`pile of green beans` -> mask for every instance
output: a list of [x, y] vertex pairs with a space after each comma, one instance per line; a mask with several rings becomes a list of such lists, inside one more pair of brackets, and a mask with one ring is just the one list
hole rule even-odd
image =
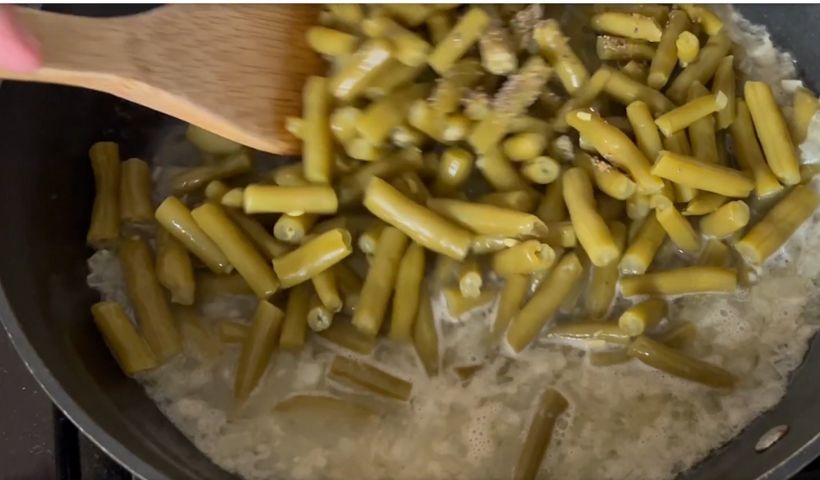
[[[106, 302], [94, 307], [94, 318], [123, 368], [129, 374], [153, 368], [181, 351], [186, 329], [242, 348], [234, 386], [237, 401], [249, 398], [277, 347], [296, 351], [315, 338], [366, 358], [382, 340], [411, 345], [427, 375], [444, 374], [432, 303], [442, 293], [451, 315], [460, 316], [498, 300], [498, 314], [487, 336], [518, 353], [539, 338], [608, 347], [589, 356], [593, 366], [615, 365], [635, 358], [664, 372], [717, 388], [731, 388], [735, 382], [730, 372], [688, 356], [684, 351], [697, 328], [669, 317], [665, 296], [736, 291], [740, 270], [762, 265], [817, 208], [820, 197], [806, 184], [820, 169], [800, 165], [795, 146], [802, 141], [820, 102], [808, 89], [798, 88], [787, 114], [777, 103], [769, 85], [757, 81], [737, 82], [732, 44], [719, 17], [704, 6], [623, 5], [587, 7], [593, 52], [579, 52], [556, 18], [543, 18], [538, 6], [492, 5], [329, 5], [306, 35], [311, 46], [328, 60], [328, 76], [312, 76], [304, 86], [302, 118], [287, 118], [287, 130], [304, 142], [301, 161], [260, 172], [249, 149], [191, 125], [186, 135], [209, 162], [173, 178], [171, 195], [154, 207], [150, 171], [140, 159], [120, 162], [118, 144], [101, 141], [89, 150], [97, 190], [87, 240], [94, 249], [118, 249], [138, 327], [124, 321], [122, 310]], [[251, 322], [221, 322], [212, 330], [176, 325], [170, 303], [196, 307], [219, 294], [253, 294], [260, 303]], [[368, 363], [337, 356], [328, 376], [395, 400], [408, 400], [413, 385]], [[567, 407], [565, 398], [547, 386], [516, 471], [516, 478], [532, 478], [539, 467], [555, 417]], [[146, 241], [128, 236], [126, 225], [155, 223], [159, 230], [154, 257]], [[655, 257], [668, 240], [688, 264], [666, 271]], [[556, 312], [568, 312], [592, 322], [553, 323]], [[754, 212], [760, 200], [775, 203], [769, 214], [758, 219]], [[614, 316], [618, 292], [635, 304]]]

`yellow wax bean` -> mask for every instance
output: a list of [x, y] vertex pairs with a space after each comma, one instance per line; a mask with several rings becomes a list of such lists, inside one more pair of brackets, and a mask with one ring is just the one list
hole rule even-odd
[[677, 48], [676, 43], [678, 36], [690, 26], [690, 21], [687, 14], [679, 10], [672, 10], [669, 14], [668, 20], [663, 31], [660, 42], [657, 47], [655, 55], [651, 63], [647, 80], [647, 84], [654, 89], [660, 89], [664, 87], [668, 81], [672, 72], [677, 64]]
[[726, 107], [720, 109], [717, 113], [717, 129], [727, 129], [734, 121], [736, 114], [736, 80], [734, 68], [734, 55], [728, 55], [722, 59], [715, 73], [712, 87], [712, 91], [716, 96], [719, 92], [725, 95], [728, 101]]
[[817, 98], [812, 92], [805, 88], [800, 87], [795, 90], [793, 97], [791, 130], [794, 143], [797, 145], [801, 144], [806, 138], [809, 126], [813, 117], [820, 107], [820, 103]]

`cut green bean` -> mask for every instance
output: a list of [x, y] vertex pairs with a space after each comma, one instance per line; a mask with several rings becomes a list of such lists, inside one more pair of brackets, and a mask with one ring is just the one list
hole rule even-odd
[[680, 104], [685, 100], [688, 90], [693, 83], [698, 82], [707, 85], [723, 59], [729, 52], [732, 43], [729, 37], [725, 31], [722, 31], [717, 34], [710, 37], [706, 44], [703, 46], [697, 59], [682, 70], [672, 82], [666, 92], [669, 97], [674, 101]]
[[485, 70], [495, 75], [507, 75], [515, 71], [518, 66], [518, 60], [516, 54], [516, 50], [506, 29], [501, 26], [491, 22], [490, 26], [485, 33], [479, 40], [479, 50], [482, 63]]
[[484, 178], [498, 191], [525, 190], [529, 188], [528, 184], [501, 151], [500, 149], [494, 148], [478, 158], [475, 164], [478, 169]]
[[114, 245], [119, 238], [120, 228], [120, 184], [121, 168], [118, 143], [110, 142], [97, 142], [90, 148], [89, 155], [94, 176], [95, 186], [95, 196], [91, 214], [90, 226], [86, 238], [86, 243], [96, 249], [108, 248]]
[[596, 150], [607, 160], [628, 170], [637, 184], [639, 192], [646, 194], [656, 193], [663, 188], [663, 181], [653, 175], [650, 171], [650, 162], [638, 148], [622, 131], [606, 122], [598, 114], [582, 111], [574, 111], [567, 114], [567, 123], [593, 144]]
[[754, 179], [756, 195], [760, 198], [764, 198], [781, 191], [783, 187], [776, 178], [767, 164], [757, 140], [751, 115], [745, 101], [737, 98], [736, 106], [737, 110], [735, 119], [729, 127], [733, 142], [736, 160], [741, 168], [751, 173]]
[[527, 435], [518, 458], [513, 476], [513, 480], [531, 480], [535, 479], [548, 448], [557, 419], [568, 408], [569, 404], [565, 397], [552, 388], [548, 388], [541, 394], [528, 430]]
[[637, 233], [634, 237], [620, 260], [619, 267], [622, 273], [626, 275], [642, 274], [646, 272], [654, 260], [656, 253], [663, 243], [666, 238], [666, 232], [658, 221], [655, 215], [647, 216]]
[[405, 121], [411, 105], [414, 101], [427, 95], [430, 89], [429, 84], [415, 84], [397, 90], [380, 99], [374, 101], [366, 108], [362, 112], [356, 123], [356, 130], [361, 137], [372, 145], [379, 145], [387, 139], [391, 131]]
[[253, 165], [253, 160], [249, 152], [245, 150], [241, 150], [219, 160], [214, 165], [206, 165], [189, 169], [175, 176], [171, 180], [171, 190], [176, 194], [190, 193], [199, 189], [206, 185], [211, 181], [219, 179], [223, 179], [249, 172]]
[[171, 293], [171, 302], [183, 305], [192, 305], [195, 297], [195, 285], [193, 269], [189, 253], [182, 244], [166, 230], [160, 228], [156, 240], [156, 265], [155, 269], [158, 281]]
[[667, 315], [668, 309], [667, 303], [663, 299], [657, 298], [652, 298], [628, 308], [618, 319], [618, 327], [629, 336], [638, 336], [658, 325], [663, 318]]
[[690, 24], [690, 20], [685, 12], [678, 10], [672, 10], [669, 14], [668, 20], [656, 50], [656, 53], [651, 62], [647, 83], [651, 87], [657, 89], [663, 88], [668, 81], [677, 63], [677, 48], [676, 43], [677, 39], [682, 32], [689, 28]]
[[498, 207], [526, 212], [532, 212], [535, 208], [538, 200], [538, 196], [535, 192], [528, 190], [515, 190], [503, 192], [494, 192], [486, 194], [476, 200], [481, 203], [498, 206]]
[[450, 147], [443, 152], [440, 159], [436, 173], [435, 181], [432, 188], [435, 193], [439, 195], [444, 195], [452, 192], [460, 188], [468, 178], [473, 169], [474, 157], [472, 153], [467, 150], [456, 147]]
[[311, 278], [317, 296], [325, 308], [331, 312], [336, 313], [342, 310], [343, 302], [337, 283], [337, 279], [333, 267], [323, 271]]
[[474, 298], [479, 296], [481, 291], [483, 280], [481, 268], [476, 258], [472, 257], [465, 260], [460, 267], [458, 274], [458, 283], [461, 294], [468, 298]]
[[689, 126], [700, 119], [727, 108], [728, 102], [728, 98], [724, 93], [720, 91], [716, 94], [705, 95], [694, 99], [685, 104], [658, 117], [655, 121], [658, 127], [666, 137]]
[[449, 315], [454, 318], [458, 318], [467, 313], [483, 307], [495, 300], [497, 293], [495, 290], [483, 289], [479, 296], [474, 298], [469, 298], [462, 295], [460, 290], [456, 287], [449, 287], [443, 289], [444, 296]]
[[319, 335], [326, 340], [334, 344], [362, 355], [368, 355], [374, 350], [377, 342], [376, 338], [363, 334], [347, 319], [336, 319], [328, 328], [320, 332]]
[[122, 163], [121, 168], [119, 195], [120, 217], [122, 221], [134, 223], [150, 223], [153, 219], [153, 207], [151, 198], [152, 188], [151, 170], [147, 163], [137, 158], [131, 158]]
[[182, 348], [181, 338], [163, 290], [157, 279], [152, 256], [148, 244], [138, 237], [123, 239], [119, 248], [119, 257], [128, 296], [137, 318], [141, 332], [149, 346], [161, 363], [167, 360], [180, 352]]
[[221, 198], [219, 203], [224, 206], [229, 207], [232, 209], [241, 209], [243, 204], [244, 198], [244, 188], [239, 187], [228, 190]]
[[354, 100], [363, 93], [368, 84], [375, 79], [390, 65], [389, 61], [393, 58], [393, 51], [389, 42], [383, 39], [371, 39], [363, 44], [345, 63], [343, 67], [330, 78], [326, 90], [339, 100], [347, 102]]
[[260, 300], [255, 311], [249, 331], [242, 345], [240, 356], [235, 376], [234, 389], [234, 397], [237, 401], [245, 402], [255, 388], [270, 363], [278, 338], [284, 315], [280, 309], [264, 300]]
[[717, 128], [722, 130], [730, 127], [734, 120], [736, 115], [736, 80], [734, 68], [734, 55], [726, 55], [721, 61], [715, 73], [712, 87], [712, 91], [716, 96], [719, 92], [725, 95], [728, 101], [726, 107], [721, 109], [717, 113]]
[[279, 344], [281, 348], [293, 350], [301, 349], [305, 342], [307, 326], [307, 314], [312, 291], [311, 287], [307, 282], [296, 286], [289, 290], [287, 304], [280, 337]]
[[561, 259], [542, 283], [530, 299], [512, 320], [506, 334], [506, 339], [515, 352], [521, 352], [537, 335], [546, 323], [558, 309], [569, 294], [574, 291], [582, 278], [583, 268], [576, 254], [567, 252]]
[[617, 261], [621, 253], [614, 241], [608, 227], [597, 211], [591, 182], [589, 177], [583, 169], [575, 167], [566, 171], [563, 177], [563, 183], [564, 199], [579, 242], [583, 247], [593, 264], [601, 267]]
[[243, 207], [246, 214], [265, 213], [288, 213], [292, 215], [300, 215], [305, 213], [324, 214], [331, 214], [336, 213], [338, 206], [338, 200], [335, 192], [330, 186], [316, 185], [294, 187], [274, 186], [258, 184], [251, 184], [246, 187], [244, 191]]
[[95, 323], [123, 372], [130, 375], [155, 368], [159, 365], [157, 358], [144, 339], [137, 331], [119, 304], [112, 302], [98, 302], [91, 307], [91, 312]]
[[[353, 106], [342, 106], [332, 111], [329, 115], [329, 126], [332, 134], [340, 143], [345, 144], [353, 139], [357, 136], [358, 132], [356, 127], [362, 115], [362, 110]], [[316, 173], [321, 177], [322, 172], [328, 167], [323, 163], [317, 166], [319, 171]], [[299, 186], [303, 184], [281, 183], [276, 181], [277, 184], [283, 186]], [[303, 172], [305, 167], [299, 165]]]
[[654, 114], [658, 115], [674, 108], [674, 104], [662, 93], [644, 84], [632, 79], [622, 72], [613, 70], [603, 90], [617, 102], [625, 106], [639, 100], [645, 102], [650, 108]]
[[513, 275], [524, 275], [548, 269], [552, 266], [555, 261], [555, 251], [548, 244], [542, 243], [537, 240], [528, 240], [498, 252], [493, 255], [492, 267], [497, 274], [506, 277]]
[[384, 38], [389, 39], [394, 51], [394, 57], [402, 63], [412, 67], [417, 67], [424, 64], [426, 59], [432, 48], [430, 44], [420, 36], [389, 18], [382, 16], [375, 16], [370, 18], [366, 18], [361, 24], [362, 30], [368, 37], [375, 38]]
[[563, 193], [563, 181], [559, 178], [554, 182], [546, 186], [545, 193], [541, 201], [536, 210], [536, 216], [543, 221], [547, 223], [566, 220], [568, 218], [568, 214], [564, 200]]
[[625, 200], [635, 194], [637, 188], [635, 183], [627, 176], [608, 163], [594, 156], [589, 155], [585, 152], [577, 152], [575, 159], [576, 165], [584, 169], [595, 184], [599, 190], [611, 197], [620, 200]]
[[422, 170], [423, 166], [421, 155], [414, 150], [404, 150], [398, 155], [367, 164], [358, 170], [341, 178], [337, 188], [340, 205], [348, 206], [360, 199], [371, 179], [375, 177], [387, 179], [408, 171]]
[[595, 15], [590, 19], [590, 25], [596, 31], [637, 40], [643, 40], [651, 42], [660, 42], [662, 34], [662, 29], [654, 19], [637, 13], [615, 12], [603, 12]]
[[619, 61], [640, 60], [647, 61], [652, 59], [655, 54], [655, 47], [643, 41], [620, 37], [607, 35], [598, 35], [596, 41], [596, 52], [599, 59], [606, 61]]
[[371, 365], [341, 356], [335, 356], [329, 370], [328, 375], [332, 378], [348, 382], [378, 395], [403, 401], [407, 401], [410, 397], [412, 390], [412, 384], [404, 380]]
[[432, 306], [432, 302], [426, 282], [422, 282], [420, 287], [419, 302], [416, 316], [413, 327], [413, 341], [415, 349], [428, 375], [433, 376], [437, 374], [439, 370], [439, 341]]
[[412, 338], [413, 326], [419, 312], [421, 297], [422, 283], [424, 282], [425, 264], [424, 248], [413, 241], [407, 248], [399, 264], [396, 276], [395, 291], [393, 296], [390, 327], [388, 336], [391, 340], [399, 342], [409, 342]]
[[374, 337], [378, 334], [384, 320], [385, 314], [394, 286], [404, 252], [408, 242], [408, 237], [397, 228], [388, 227], [383, 230], [379, 240], [379, 246], [365, 280], [357, 307], [351, 323], [364, 334]]
[[378, 412], [370, 406], [362, 402], [347, 398], [342, 398], [325, 394], [295, 394], [278, 403], [273, 407], [273, 411], [280, 412], [290, 415], [297, 414], [303, 414], [312, 418], [322, 418], [345, 419], [358, 424], [363, 421], [367, 421], [377, 416]]
[[556, 112], [552, 121], [552, 125], [555, 130], [561, 132], [567, 131], [566, 114], [574, 110], [588, 107], [603, 91], [613, 71], [609, 67], [603, 66], [596, 71], [593, 75], [576, 90], [571, 97], [564, 102]]
[[460, 224], [478, 234], [503, 237], [540, 237], [547, 234], [546, 226], [540, 219], [534, 215], [490, 205], [473, 203], [467, 201], [436, 198], [429, 200], [427, 204], [430, 209]]
[[725, 238], [740, 230], [748, 224], [750, 217], [750, 210], [747, 204], [742, 201], [737, 200], [725, 204], [713, 212], [703, 217], [700, 221], [700, 230], [702, 234], [708, 237]]
[[716, 210], [728, 200], [725, 196], [709, 192], [700, 192], [695, 198], [688, 203], [682, 213], [686, 216], [697, 216], [709, 214]]
[[627, 116], [635, 135], [637, 146], [644, 154], [650, 162], [654, 163], [659, 152], [663, 149], [661, 137], [655, 124], [649, 107], [643, 101], [635, 101], [628, 105], [626, 110]]
[[558, 77], [567, 92], [572, 94], [588, 81], [589, 73], [586, 67], [569, 45], [568, 40], [561, 31], [558, 21], [554, 19], [547, 19], [537, 23], [533, 31], [533, 37], [538, 45], [541, 53], [555, 70]]
[[[583, 300], [584, 310], [592, 319], [601, 319], [607, 316], [616, 293], [616, 287], [620, 271], [618, 262], [614, 262], [604, 267], [591, 266], [589, 280]], [[626, 238], [626, 228], [622, 222], [610, 222], [610, 229], [616, 244], [622, 252], [625, 248]]]
[[439, 42], [427, 59], [429, 65], [440, 75], [448, 71], [478, 40], [489, 25], [490, 19], [486, 12], [480, 8], [472, 7], [462, 16], [454, 27], [441, 42]]
[[717, 35], [723, 29], [723, 22], [716, 14], [712, 12], [708, 6], [702, 5], [697, 5], [685, 4], [680, 7], [686, 12], [693, 22], [700, 24], [706, 33], [711, 36]]
[[655, 215], [658, 221], [666, 232], [672, 242], [681, 250], [689, 254], [696, 254], [700, 249], [700, 238], [697, 233], [689, 222], [670, 201], [665, 201], [655, 209]]
[[540, 155], [531, 160], [523, 162], [520, 171], [523, 177], [536, 184], [546, 185], [555, 181], [561, 173], [561, 166], [558, 161], [548, 156]]
[[634, 60], [629, 60], [620, 70], [622, 73], [636, 82], [645, 83], [648, 75], [648, 65], [642, 62]]
[[290, 244], [300, 244], [306, 237], [311, 228], [318, 220], [319, 216], [315, 214], [310, 214], [292, 215], [286, 213], [279, 217], [274, 225], [273, 230], [274, 237], [278, 240]]
[[691, 266], [660, 272], [624, 277], [621, 281], [621, 292], [626, 297], [638, 295], [671, 295], [722, 292], [734, 292], [737, 287], [737, 272], [731, 269], [703, 266]]
[[513, 316], [518, 312], [529, 290], [529, 277], [526, 275], [516, 275], [505, 276], [505, 283], [499, 298], [499, 304], [493, 327], [493, 336], [496, 340], [500, 340], [505, 333]]
[[782, 199], [735, 244], [736, 249], [749, 264], [760, 265], [783, 245], [802, 223], [810, 217], [820, 203], [820, 196], [810, 188], [801, 185], [795, 187]]
[[229, 217], [222, 208], [215, 205], [206, 203], [194, 209], [191, 213], [197, 224], [216, 244], [225, 254], [231, 263], [254, 291], [258, 298], [265, 299], [273, 295], [279, 287], [279, 282], [270, 266], [239, 227], [231, 221]]
[[331, 326], [335, 316], [335, 312], [324, 306], [318, 296], [315, 293], [310, 296], [306, 319], [308, 327], [315, 332], [322, 332]]
[[793, 96], [791, 129], [793, 140], [796, 145], [800, 145], [806, 139], [809, 126], [813, 117], [820, 107], [820, 103], [815, 95], [810, 91], [803, 87], [798, 87], [794, 92]]
[[321, 26], [315, 26], [308, 29], [306, 33], [306, 39], [309, 46], [315, 51], [323, 55], [334, 57], [346, 56], [354, 52], [356, 48], [358, 41], [356, 36], [334, 29]]
[[629, 355], [648, 365], [675, 376], [683, 378], [715, 388], [732, 388], [737, 381], [736, 377], [727, 371], [712, 364], [695, 359], [644, 336], [640, 336], [628, 349]]
[[452, 223], [430, 210], [406, 198], [394, 188], [379, 178], [373, 178], [365, 191], [364, 206], [377, 217], [401, 230], [416, 242], [433, 251], [461, 260], [465, 257], [469, 250], [471, 242], [471, 236], [468, 231]]
[[237, 210], [230, 209], [225, 211], [233, 222], [237, 224], [264, 257], [269, 260], [277, 257], [289, 251], [290, 247], [275, 239], [264, 226], [255, 219], [243, 214]]
[[748, 108], [750, 113], [767, 162], [775, 176], [786, 185], [793, 185], [800, 182], [799, 165], [794, 144], [782, 113], [775, 100], [770, 86], [763, 82], [746, 81], [744, 88], [744, 92]]
[[754, 182], [737, 170], [711, 163], [706, 163], [695, 158], [663, 150], [659, 156], [658, 160], [652, 168], [652, 173], [662, 178], [693, 188], [720, 194], [729, 197], [746, 198], [754, 187]]
[[311, 279], [334, 265], [352, 253], [352, 241], [349, 230], [338, 228], [327, 231], [311, 238], [299, 247], [292, 251], [273, 259], [273, 268], [281, 283], [283, 288], [288, 288]]
[[473, 254], [480, 255], [497, 252], [519, 244], [519, 240], [512, 238], [477, 235], [472, 238], [471, 251]]
[[595, 341], [600, 341], [612, 344], [621, 345], [629, 344], [630, 340], [629, 335], [620, 328], [617, 324], [613, 323], [582, 322], [582, 323], [563, 324], [549, 329], [546, 335], [549, 339], [568, 340]]

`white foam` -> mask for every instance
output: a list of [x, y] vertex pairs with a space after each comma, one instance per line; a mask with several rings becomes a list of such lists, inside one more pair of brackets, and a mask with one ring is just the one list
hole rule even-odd
[[[572, 406], [559, 420], [543, 469], [550, 478], [577, 479], [672, 478], [736, 435], [752, 419], [775, 404], [783, 396], [789, 372], [798, 365], [815, 330], [820, 304], [813, 281], [820, 273], [820, 223], [816, 214], [761, 272], [759, 284], [735, 295], [707, 295], [675, 298], [670, 316], [696, 323], [700, 336], [690, 353], [726, 367], [742, 379], [736, 390], [727, 394], [663, 374], [635, 361], [607, 367], [590, 367], [582, 351], [565, 345], [541, 343], [514, 356], [498, 355], [486, 337], [495, 312], [494, 303], [457, 319], [450, 318], [441, 299], [434, 310], [440, 335], [442, 374], [428, 379], [411, 348], [380, 343], [372, 358], [388, 370], [413, 382], [413, 397], [407, 405], [392, 401], [368, 400], [383, 413], [374, 420], [350, 422], [333, 416], [308, 417], [272, 411], [270, 407], [293, 393], [312, 391], [355, 392], [348, 387], [325, 381], [324, 374], [335, 352], [322, 342], [310, 342], [300, 353], [278, 352], [244, 409], [233, 411], [231, 388], [239, 348], [230, 345], [213, 363], [203, 363], [190, 356], [181, 356], [161, 368], [139, 377], [162, 411], [216, 464], [249, 480], [277, 478], [314, 479], [384, 478], [409, 479], [439, 479], [509, 478], [538, 395], [547, 385], [559, 389]], [[739, 67], [746, 75], [780, 85], [795, 74], [789, 55], [774, 51], [767, 34], [739, 17], [730, 9], [720, 9], [732, 39], [748, 47], [750, 54], [741, 56]], [[89, 284], [101, 291], [104, 298], [128, 304], [116, 255], [102, 250], [89, 259]], [[207, 319], [246, 318], [252, 308], [245, 297], [218, 299], [201, 309]], [[820, 121], [815, 118], [802, 152], [804, 161], [820, 162]], [[452, 373], [453, 366], [484, 365], [467, 382]], [[178, 134], [169, 139], [174, 155], [158, 155], [164, 165], [189, 165], [176, 159]]]

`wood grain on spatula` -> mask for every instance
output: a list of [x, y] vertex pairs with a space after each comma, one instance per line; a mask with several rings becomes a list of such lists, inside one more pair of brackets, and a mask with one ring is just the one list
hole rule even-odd
[[307, 45], [304, 32], [317, 21], [318, 7], [314, 5], [169, 5], [133, 16], [112, 18], [88, 18], [15, 8], [20, 20], [40, 42], [44, 60], [43, 67], [29, 74], [0, 70], [1, 78], [79, 86], [110, 93], [181, 119], [250, 147], [277, 154], [299, 153], [300, 142], [284, 129], [285, 116], [301, 116], [301, 92], [306, 78], [321, 71], [321, 60]]

